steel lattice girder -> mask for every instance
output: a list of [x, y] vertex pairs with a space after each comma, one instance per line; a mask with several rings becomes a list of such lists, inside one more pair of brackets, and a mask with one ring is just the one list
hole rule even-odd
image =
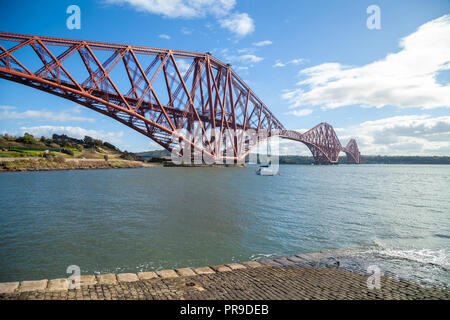
[[[275, 135], [305, 143], [311, 151], [317, 163], [337, 163], [339, 152], [346, 151], [350, 162], [359, 163], [359, 152], [356, 142], [352, 138], [346, 148], [342, 147], [332, 127], [328, 124], [322, 123], [303, 134], [286, 129], [283, 125], [235, 72], [230, 66], [216, 59], [209, 54], [166, 49], [18, 34], [0, 32], [0, 77], [32, 87], [73, 101], [110, 117], [149, 137], [169, 151], [175, 151], [182, 142], [194, 150], [219, 161], [226, 159], [243, 160], [254, 146], [246, 145], [245, 130], [264, 131], [267, 139]], [[200, 132], [203, 136], [201, 143], [195, 141], [184, 132]], [[13, 45], [6, 48], [5, 42]]]

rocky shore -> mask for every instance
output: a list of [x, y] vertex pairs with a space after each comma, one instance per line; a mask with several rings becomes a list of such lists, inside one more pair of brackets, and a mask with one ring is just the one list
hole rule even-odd
[[188, 267], [184, 268], [132, 273], [88, 275], [80, 275], [78, 288], [69, 288], [69, 280], [65, 278], [59, 279], [0, 283], [0, 300], [114, 300], [118, 299], [181, 300], [239, 300], [243, 299], [270, 300], [328, 299], [347, 300], [369, 300], [373, 299], [392, 300], [421, 300], [425, 299], [450, 300], [450, 291], [435, 287], [429, 288], [405, 281], [393, 279], [381, 274], [379, 288], [372, 288], [367, 285], [371, 275], [341, 269], [335, 263], [339, 258], [351, 253], [356, 248], [349, 248], [294, 255], [280, 258], [260, 259], [238, 263], [192, 268]]

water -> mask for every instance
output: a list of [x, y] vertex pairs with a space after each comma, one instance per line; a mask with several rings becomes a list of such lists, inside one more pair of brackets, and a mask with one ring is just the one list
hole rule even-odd
[[450, 286], [450, 166], [402, 165], [363, 165], [307, 166], [283, 165], [280, 170], [281, 176], [266, 177], [255, 174], [255, 167], [239, 168], [154, 168], [104, 170], [0, 173], [0, 282], [66, 277], [66, 268], [72, 264], [79, 265], [83, 274], [134, 272], [191, 266], [195, 267], [247, 260], [265, 256], [272, 257], [367, 244], [371, 244], [341, 262], [344, 267], [364, 270], [369, 265], [378, 265], [386, 274], [428, 285]]

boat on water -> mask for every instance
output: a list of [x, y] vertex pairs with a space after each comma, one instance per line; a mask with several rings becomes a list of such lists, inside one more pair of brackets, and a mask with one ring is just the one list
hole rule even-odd
[[256, 172], [257, 175], [266, 176], [272, 176], [277, 174], [278, 170], [276, 167], [272, 166], [262, 166], [258, 168]]
[[[265, 176], [273, 176], [278, 174], [278, 171], [279, 167], [277, 164], [276, 166], [272, 165], [271, 161], [269, 161], [268, 164], [262, 165], [256, 170], [256, 174], [258, 175]], [[271, 150], [270, 145], [271, 144], [267, 143], [267, 154], [269, 157], [270, 160]]]

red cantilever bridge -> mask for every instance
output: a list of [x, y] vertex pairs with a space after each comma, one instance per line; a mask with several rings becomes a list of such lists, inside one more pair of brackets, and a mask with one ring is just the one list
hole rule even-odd
[[[0, 32], [0, 77], [68, 99], [108, 116], [147, 136], [168, 150], [182, 156], [183, 150], [180, 145], [187, 146], [216, 161], [230, 159], [237, 161], [244, 159], [256, 144], [251, 144], [245, 132], [252, 130], [258, 133], [264, 132], [265, 139], [276, 136], [302, 142], [311, 150], [317, 164], [337, 164], [340, 151], [346, 152], [349, 163], [359, 163], [360, 153], [355, 140], [351, 139], [346, 147], [342, 146], [331, 125], [323, 122], [304, 133], [286, 129], [283, 125], [228, 64], [224, 64], [207, 53], [202, 53], [138, 46], [28, 35]], [[188, 133], [194, 131], [201, 132], [202, 139], [193, 140]]]

